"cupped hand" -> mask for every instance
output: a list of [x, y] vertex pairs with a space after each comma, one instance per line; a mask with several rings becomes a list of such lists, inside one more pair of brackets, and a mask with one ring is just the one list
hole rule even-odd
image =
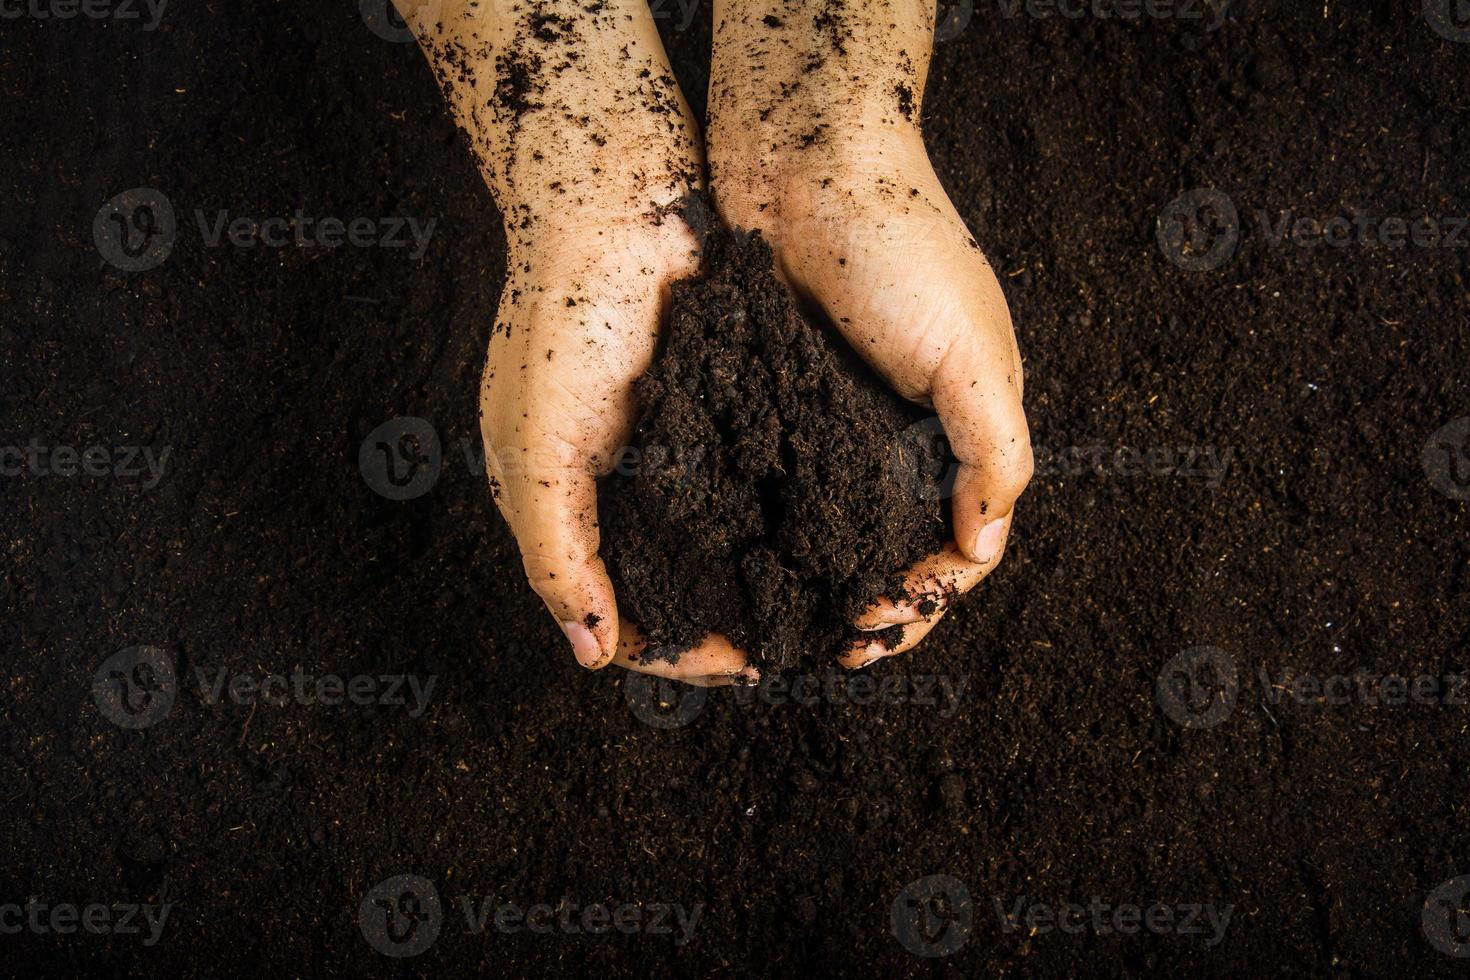
[[744, 656], [721, 637], [713, 635], [673, 663], [637, 660], [644, 641], [634, 625], [620, 620], [612, 585], [599, 551], [596, 480], [610, 471], [633, 432], [636, 410], [632, 383], [651, 363], [673, 282], [698, 270], [697, 242], [683, 221], [671, 216], [655, 224], [647, 220], [609, 221], [542, 236], [515, 255], [490, 344], [481, 392], [481, 422], [492, 494], [518, 542], [527, 579], [565, 633], [579, 663], [594, 670], [614, 661], [628, 668], [709, 686], [755, 677]]
[[713, 128], [710, 139], [713, 192], [724, 219], [737, 227], [760, 230], [771, 243], [779, 272], [799, 294], [822, 309], [849, 343], [905, 398], [934, 409], [959, 462], [951, 502], [955, 540], [905, 572], [903, 590], [866, 610], [855, 625], [869, 631], [902, 624], [902, 637], [891, 646], [875, 639], [855, 642], [840, 659], [853, 669], [910, 649], [933, 629], [955, 596], [974, 587], [997, 567], [1005, 548], [1016, 502], [1032, 475], [1032, 452], [1022, 402], [1022, 367], [1008, 309], [996, 276], [935, 176], [916, 127], [854, 127], [845, 131], [839, 126], [819, 153], [770, 153], [764, 144], [742, 152], [743, 135], [728, 149]]
[[562, 629], [579, 663], [594, 670], [610, 663], [706, 685], [753, 677], [743, 654], [715, 635], [673, 663], [637, 659], [644, 640], [633, 625], [622, 621], [600, 553], [595, 480], [611, 468], [634, 426], [633, 381], [650, 366], [673, 281], [697, 271], [697, 241], [676, 212], [684, 195], [703, 186], [703, 151], [697, 127], [668, 64], [650, 8], [641, 0], [609, 0], [595, 5], [569, 0], [524, 5], [460, 0], [395, 0], [418, 37], [502, 213], [506, 233], [508, 273], [489, 346], [481, 393], [481, 427], [492, 494], [518, 542], [528, 580]]

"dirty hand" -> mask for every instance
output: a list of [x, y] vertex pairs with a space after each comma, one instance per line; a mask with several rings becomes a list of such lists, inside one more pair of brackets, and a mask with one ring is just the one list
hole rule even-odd
[[935, 409], [960, 464], [951, 501], [955, 541], [907, 571], [905, 593], [872, 606], [856, 624], [868, 631], [904, 623], [903, 639], [891, 649], [879, 642], [858, 642], [840, 661], [854, 669], [914, 646], [934, 627], [952, 595], [971, 589], [999, 564], [1016, 504], [1032, 473], [1032, 455], [1022, 403], [1022, 368], [1004, 296], [990, 266], [941, 186], [927, 157], [918, 123], [933, 30], [933, 4], [927, 0], [896, 0], [883, 4], [850, 5], [835, 15], [824, 0], [717, 0], [707, 142], [714, 201], [728, 225], [761, 230], [773, 248], [779, 272], [797, 292], [821, 308], [845, 337], [902, 396]]
[[650, 366], [672, 283], [698, 269], [697, 240], [672, 209], [691, 188], [702, 186], [702, 157], [697, 129], [668, 66], [649, 8], [642, 0], [613, 0], [592, 9], [576, 0], [552, 0], [535, 5], [477, 4], [470, 0], [398, 0], [468, 137], [505, 221], [509, 270], [491, 340], [481, 389], [481, 423], [493, 496], [517, 540], [530, 583], [558, 622], [582, 666], [599, 669], [610, 662], [699, 684], [725, 684], [748, 667], [744, 656], [718, 635], [682, 655], [677, 665], [633, 660], [643, 641], [631, 624], [622, 623], [600, 548], [595, 486], [632, 435], [635, 406], [632, 382]]

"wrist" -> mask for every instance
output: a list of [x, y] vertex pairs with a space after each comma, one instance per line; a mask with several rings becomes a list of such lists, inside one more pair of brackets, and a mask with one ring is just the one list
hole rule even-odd
[[770, 236], [815, 214], [826, 213], [845, 196], [882, 186], [881, 182], [911, 184], [933, 172], [917, 125], [894, 125], [891, 120], [863, 121], [861, 117], [832, 118], [821, 146], [784, 143], [772, 134], [735, 126], [722, 133], [711, 126], [708, 147], [712, 195], [722, 215], [731, 223], [746, 228], [762, 228]]

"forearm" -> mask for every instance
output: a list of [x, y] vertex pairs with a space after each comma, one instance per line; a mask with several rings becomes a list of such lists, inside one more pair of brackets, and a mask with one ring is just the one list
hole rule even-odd
[[509, 0], [395, 0], [406, 21], [413, 27], [502, 212], [512, 247], [528, 236], [605, 225], [614, 221], [658, 220], [665, 210], [701, 179], [702, 157], [697, 133], [669, 66], [647, 5], [641, 0], [548, 0], [534, 4]]

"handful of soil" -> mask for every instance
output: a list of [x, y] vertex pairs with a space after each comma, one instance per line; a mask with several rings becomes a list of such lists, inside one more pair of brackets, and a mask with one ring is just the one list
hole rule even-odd
[[790, 668], [805, 654], [825, 663], [859, 635], [896, 642], [902, 627], [861, 635], [849, 624], [877, 596], [900, 598], [901, 570], [940, 547], [953, 535], [946, 505], [956, 466], [937, 419], [894, 395], [831, 328], [802, 314], [791, 291], [775, 277], [769, 245], [758, 235], [719, 229], [705, 236], [705, 274], [675, 284], [665, 347], [636, 386], [640, 412], [634, 444], [601, 487], [602, 551], [625, 616], [638, 624], [650, 641], [643, 658], [675, 660], [710, 631], [721, 632], [765, 670]]

